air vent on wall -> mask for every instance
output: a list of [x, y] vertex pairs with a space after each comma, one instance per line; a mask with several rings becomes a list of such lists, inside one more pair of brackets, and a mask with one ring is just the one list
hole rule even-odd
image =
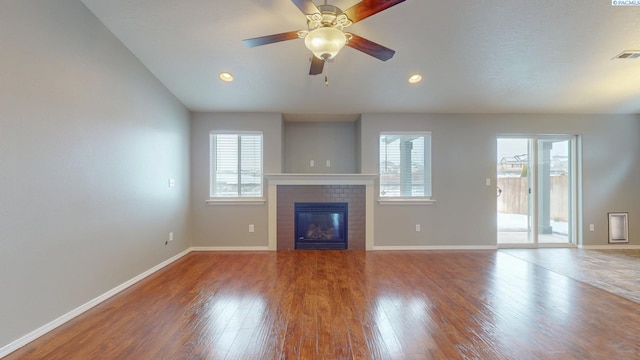
[[640, 50], [626, 50], [619, 54], [614, 57], [613, 59], [633, 59], [640, 58]]

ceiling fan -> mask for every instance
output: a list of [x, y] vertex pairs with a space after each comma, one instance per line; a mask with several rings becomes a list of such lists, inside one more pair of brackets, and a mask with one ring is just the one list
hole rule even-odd
[[304, 39], [307, 47], [313, 54], [309, 75], [317, 75], [322, 73], [326, 61], [333, 59], [342, 48], [346, 45], [383, 61], [387, 61], [394, 56], [395, 51], [354, 34], [343, 31], [346, 27], [398, 4], [406, 0], [364, 0], [344, 11], [335, 6], [327, 5], [327, 1], [322, 5], [316, 6], [312, 0], [291, 0], [303, 12], [307, 19], [308, 30], [294, 31], [242, 40], [247, 47], [254, 47], [294, 39]]

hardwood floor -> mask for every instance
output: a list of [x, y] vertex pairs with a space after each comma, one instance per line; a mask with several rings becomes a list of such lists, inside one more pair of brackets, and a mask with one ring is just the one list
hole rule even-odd
[[640, 304], [628, 300], [500, 251], [378, 252], [348, 251], [287, 251], [252, 253], [192, 253], [166, 268], [9, 356], [5, 360], [24, 359], [640, 359]]
[[640, 250], [585, 250], [573, 248], [550, 249], [510, 249], [502, 251], [560, 274], [596, 287], [606, 291], [623, 297], [640, 304]]

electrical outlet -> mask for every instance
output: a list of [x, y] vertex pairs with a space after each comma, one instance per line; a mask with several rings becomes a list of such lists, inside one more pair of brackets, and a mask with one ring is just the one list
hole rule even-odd
[[595, 228], [594, 224], [590, 224], [589, 227], [589, 229], [591, 232], [595, 231]]
[[490, 186], [491, 184], [491, 180], [490, 178], [486, 178], [486, 186]]
[[171, 187], [175, 187], [175, 179], [171, 178], [169, 178], [168, 181], [168, 187], [173, 188]]
[[249, 224], [249, 232], [252, 233], [255, 231], [254, 224]]
[[331, 161], [330, 160], [326, 160], [326, 167], [330, 167], [331, 165]]
[[421, 230], [421, 226], [420, 224], [416, 224], [415, 228], [416, 230], [416, 232], [420, 232]]
[[174, 234], [173, 232], [169, 232], [169, 241], [173, 241], [174, 239]]
[[314, 160], [310, 160], [310, 167], [314, 167], [315, 165], [315, 161]]

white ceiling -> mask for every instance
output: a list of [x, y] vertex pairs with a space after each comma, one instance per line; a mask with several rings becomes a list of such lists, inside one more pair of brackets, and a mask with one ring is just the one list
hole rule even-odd
[[[609, 0], [459, 0], [443, 1], [409, 0], [353, 25], [349, 31], [395, 50], [396, 56], [386, 63], [350, 48], [344, 49], [328, 67], [329, 86], [325, 88], [323, 76], [308, 76], [310, 53], [299, 39], [252, 48], [243, 46], [243, 39], [306, 28], [306, 18], [290, 0], [82, 0], [86, 5], [177, 98], [193, 111], [251, 111], [302, 114], [349, 114], [381, 112], [478, 113], [640, 113], [640, 60], [611, 60], [623, 50], [640, 49], [640, 7], [614, 7]], [[329, 0], [329, 4], [347, 9], [359, 0]], [[409, 85], [407, 79], [414, 71], [423, 74], [424, 80], [418, 85]], [[222, 70], [232, 72], [236, 80], [224, 84], [217, 76]]]

